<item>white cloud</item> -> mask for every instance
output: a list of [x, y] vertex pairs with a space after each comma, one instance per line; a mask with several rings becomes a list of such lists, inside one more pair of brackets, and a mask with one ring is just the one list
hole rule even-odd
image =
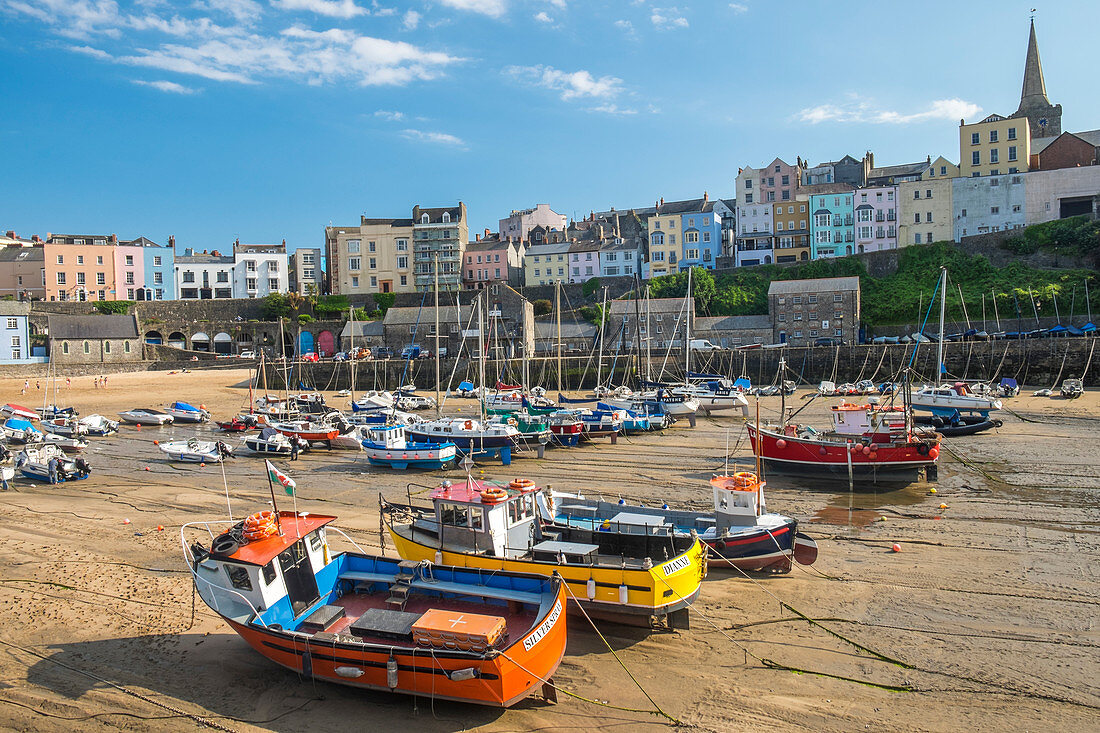
[[883, 124], [902, 124], [932, 120], [954, 120], [975, 117], [982, 110], [978, 105], [956, 98], [935, 100], [922, 110], [905, 114], [893, 110], [881, 109], [871, 101], [852, 95], [851, 101], [839, 104], [824, 104], [803, 109], [795, 116], [798, 121], [814, 124], [825, 122], [849, 122]]
[[230, 16], [237, 22], [243, 24], [248, 24], [261, 16], [263, 11], [259, 3], [254, 0], [196, 0], [191, 7], [208, 12], [220, 12]]
[[660, 30], [670, 30], [689, 27], [689, 22], [682, 14], [681, 10], [675, 7], [665, 8], [653, 8], [651, 13], [650, 20], [655, 27]]
[[171, 81], [153, 81], [133, 80], [134, 84], [146, 86], [168, 93], [182, 94], [186, 95], [195, 93], [196, 90]]
[[520, 66], [510, 66], [504, 69], [504, 73], [517, 79], [531, 84], [561, 92], [561, 100], [570, 100], [582, 97], [615, 97], [622, 91], [622, 80], [612, 76], [594, 77], [587, 69], [573, 72], [565, 72], [549, 66], [537, 65], [528, 67]]
[[507, 11], [507, 0], [440, 0], [441, 4], [455, 9], [468, 11], [486, 15], [492, 17], [500, 17]]
[[604, 113], [614, 115], [636, 115], [638, 110], [630, 108], [621, 108], [612, 103], [608, 103], [587, 109], [588, 111]]
[[548, 0], [549, 4], [554, 7], [564, 10], [567, 6], [566, 0]]
[[407, 129], [402, 131], [402, 136], [407, 139], [419, 142], [425, 142], [455, 147], [461, 149], [466, 149], [466, 143], [460, 138], [451, 134], [413, 129]]
[[373, 113], [375, 117], [383, 119], [387, 121], [399, 121], [405, 118], [405, 114], [399, 111], [379, 110]]
[[633, 25], [630, 21], [626, 20], [617, 20], [613, 23], [615, 27], [628, 32], [633, 32]]
[[271, 4], [275, 7], [287, 11], [306, 11], [325, 16], [347, 19], [367, 13], [365, 9], [357, 5], [351, 0], [271, 0]]
[[549, 24], [553, 23], [553, 19], [544, 11], [540, 11], [533, 16], [534, 20], [543, 23]]
[[61, 35], [74, 38], [87, 38], [93, 35], [105, 35], [116, 38], [121, 34], [117, 27], [125, 22], [115, 0], [8, 0], [6, 7], [14, 12], [34, 18], [54, 27], [55, 32]]
[[78, 46], [74, 47], [70, 47], [69, 50], [91, 56], [98, 59], [105, 60], [112, 60], [111, 55], [99, 49], [88, 46]]
[[733, 2], [729, 4], [729, 8], [737, 14], [742, 14], [748, 11], [748, 6], [741, 3]]
[[406, 30], [415, 30], [418, 26], [422, 17], [419, 12], [409, 9], [403, 17], [403, 25]]

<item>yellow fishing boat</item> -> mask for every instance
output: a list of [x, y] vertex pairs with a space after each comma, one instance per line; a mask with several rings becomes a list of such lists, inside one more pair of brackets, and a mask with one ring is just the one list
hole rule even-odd
[[[706, 571], [706, 546], [696, 537], [652, 532], [641, 526], [630, 532], [609, 531], [610, 525], [593, 528], [541, 527], [535, 498], [542, 490], [527, 479], [517, 479], [506, 485], [470, 479], [461, 483], [444, 482], [431, 493], [431, 506], [399, 505], [380, 498], [382, 519], [400, 555], [407, 560], [427, 560], [438, 564], [548, 575], [558, 572], [565, 581], [570, 604], [579, 603], [590, 616], [648, 625], [655, 618], [673, 628], [688, 628], [688, 608], [697, 595]], [[629, 526], [630, 522], [619, 522], [616, 526]]]

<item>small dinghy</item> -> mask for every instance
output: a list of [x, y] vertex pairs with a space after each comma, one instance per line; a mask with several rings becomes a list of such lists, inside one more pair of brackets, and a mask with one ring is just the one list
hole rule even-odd
[[30, 421], [34, 421], [39, 419], [39, 415], [37, 411], [13, 403], [9, 403], [0, 408], [0, 416], [11, 418], [15, 418]]
[[107, 436], [118, 432], [119, 422], [110, 420], [98, 414], [93, 414], [78, 420], [79, 424], [86, 429], [88, 435], [93, 436]]
[[78, 437], [89, 434], [88, 428], [73, 417], [57, 417], [55, 418], [43, 419], [40, 424], [43, 430], [54, 435], [69, 437]]
[[79, 437], [73, 436], [65, 436], [51, 433], [47, 433], [44, 437], [44, 443], [57, 446], [67, 453], [73, 453], [83, 451], [88, 447], [88, 443]]
[[171, 424], [174, 420], [173, 416], [162, 411], [151, 408], [134, 408], [129, 410], [118, 413], [123, 422], [131, 424], [142, 425], [160, 425]]
[[183, 441], [160, 442], [157, 447], [172, 460], [187, 462], [219, 462], [226, 458], [231, 457], [233, 452], [231, 447], [222, 441], [202, 441], [193, 437]]
[[244, 432], [254, 429], [258, 426], [259, 422], [253, 415], [239, 415], [234, 417], [229, 421], [217, 421], [216, 423], [223, 432], [232, 433]]
[[557, 669], [566, 648], [566, 598], [564, 584], [559, 574], [534, 575], [491, 569], [453, 567], [332, 550], [328, 540], [344, 533], [330, 525], [336, 517], [314, 514], [260, 512], [241, 522], [194, 522], [183, 526], [180, 539], [199, 597], [258, 653], [303, 677], [365, 689], [507, 708], [541, 689]]
[[308, 442], [286, 436], [270, 427], [264, 427], [259, 434], [245, 437], [242, 441], [243, 445], [250, 451], [257, 454], [288, 456], [292, 454], [292, 440], [299, 440], [299, 451], [309, 450]]
[[[49, 444], [25, 448], [16, 459], [16, 467], [25, 477], [35, 480], [53, 483], [84, 479], [90, 474], [91, 469], [84, 457], [69, 458], [59, 446]], [[54, 469], [51, 473], [51, 464]]]
[[1084, 392], [1083, 384], [1080, 379], [1065, 379], [1060, 389], [1061, 396], [1066, 399], [1075, 399], [1081, 396]]
[[7, 442], [14, 444], [30, 444], [39, 443], [44, 440], [43, 434], [28, 421], [24, 419], [11, 417], [4, 421], [0, 428], [0, 433]]
[[306, 421], [296, 421], [292, 422], [269, 422], [270, 427], [288, 437], [297, 437], [302, 440], [309, 441], [330, 441], [336, 438], [340, 433], [340, 429], [327, 423], [317, 423]]
[[211, 415], [203, 406], [197, 407], [184, 402], [176, 401], [167, 406], [165, 412], [172, 416], [175, 423], [201, 423], [209, 421]]
[[452, 442], [436, 443], [407, 441], [404, 425], [384, 425], [365, 428], [366, 438], [360, 442], [370, 464], [387, 466], [403, 470], [410, 467], [423, 468], [442, 468], [455, 462], [457, 451], [456, 445]]

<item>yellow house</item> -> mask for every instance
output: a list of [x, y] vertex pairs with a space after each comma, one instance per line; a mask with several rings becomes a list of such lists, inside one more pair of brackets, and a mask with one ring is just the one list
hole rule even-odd
[[941, 156], [929, 164], [919, 180], [898, 183], [899, 235], [898, 245], [902, 247], [911, 245], [953, 240], [953, 179], [959, 178], [959, 166]]
[[326, 248], [330, 271], [330, 288], [333, 293], [347, 294], [415, 292], [413, 261], [413, 223], [411, 219], [370, 219], [362, 216], [359, 227], [326, 227]]
[[1031, 141], [1030, 128], [1025, 118], [1006, 118], [994, 113], [979, 122], [970, 124], [960, 121], [960, 177], [971, 177], [1022, 173], [1028, 171]]
[[678, 272], [678, 258], [682, 247], [680, 227], [681, 216], [678, 212], [674, 214], [654, 214], [648, 220], [649, 252], [649, 278]]

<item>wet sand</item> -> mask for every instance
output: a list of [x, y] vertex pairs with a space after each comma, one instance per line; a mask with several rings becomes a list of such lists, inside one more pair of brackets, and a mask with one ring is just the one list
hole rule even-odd
[[[1100, 392], [1072, 401], [1024, 396], [1008, 401], [1002, 429], [948, 442], [934, 496], [927, 485], [849, 495], [846, 486], [769, 474], [768, 508], [797, 517], [822, 548], [816, 565], [781, 576], [746, 578], [733, 571], [711, 571], [686, 631], [649, 633], [606, 625], [602, 629], [628, 668], [665, 712], [697, 730], [978, 730], [1095, 729], [1100, 716], [1100, 459]], [[227, 501], [220, 467], [169, 464], [151, 441], [211, 433], [208, 428], [134, 428], [93, 442], [87, 454], [95, 472], [86, 480], [52, 487], [20, 479], [0, 502], [0, 727], [19, 730], [188, 729], [211, 723], [233, 730], [623, 730], [660, 729], [668, 722], [655, 715], [611, 709], [561, 695], [556, 706], [532, 698], [508, 712], [369, 692], [305, 680], [261, 658], [195, 597], [181, 554], [179, 528], [184, 521], [225, 518]], [[700, 418], [699, 426], [547, 453], [545, 458], [477, 466], [487, 478], [531, 477], [539, 483], [636, 500], [706, 507], [710, 500], [706, 479], [722, 469], [727, 435], [732, 453], [749, 461], [740, 418]], [[299, 482], [298, 509], [339, 514], [338, 524], [367, 549], [378, 546], [377, 494], [403, 499], [408, 481], [425, 485], [462, 472], [404, 473], [372, 468], [358, 454], [321, 449], [281, 465]], [[91, 376], [74, 379], [57, 401], [112, 417], [120, 409], [187, 400], [226, 418], [245, 406], [247, 371], [112, 374], [106, 390], [93, 390]], [[652, 708], [595, 634], [571, 617], [569, 650], [554, 681], [584, 698], [628, 708]], [[269, 500], [262, 459], [239, 457], [224, 466], [235, 516], [257, 510]], [[0, 380], [0, 397], [31, 407], [43, 404], [40, 390], [20, 396], [23, 380]], [[826, 420], [825, 400], [818, 400], [798, 418], [820, 424]], [[770, 668], [759, 658], [826, 676]], [[764, 417], [777, 414], [778, 398], [762, 401]], [[781, 604], [821, 622], [815, 627]]]

